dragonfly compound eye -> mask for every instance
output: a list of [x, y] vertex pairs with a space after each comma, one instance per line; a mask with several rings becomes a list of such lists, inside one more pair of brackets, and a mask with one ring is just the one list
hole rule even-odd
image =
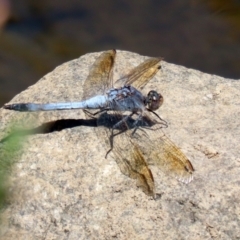
[[163, 99], [162, 95], [153, 90], [151, 90], [148, 94], [147, 98], [147, 102], [149, 109], [151, 109], [153, 111], [157, 110], [162, 104], [163, 103]]

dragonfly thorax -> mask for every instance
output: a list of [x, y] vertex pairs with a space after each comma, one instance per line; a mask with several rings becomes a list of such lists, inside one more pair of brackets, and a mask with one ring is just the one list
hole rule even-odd
[[151, 90], [148, 94], [146, 98], [146, 104], [150, 110], [154, 111], [158, 109], [163, 103], [163, 96], [155, 91], [153, 90]]
[[145, 108], [146, 97], [144, 97], [142, 93], [132, 86], [131, 85], [127, 85], [119, 88], [111, 89], [107, 92], [107, 98], [108, 102], [107, 105], [108, 109], [119, 111], [127, 111], [136, 112], [143, 111]]

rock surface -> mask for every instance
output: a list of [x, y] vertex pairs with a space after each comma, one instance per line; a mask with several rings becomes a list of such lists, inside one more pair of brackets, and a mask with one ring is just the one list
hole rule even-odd
[[[86, 126], [83, 121], [74, 128], [67, 127], [60, 131], [44, 131], [28, 136], [24, 152], [20, 155], [11, 174], [9, 206], [1, 213], [4, 221], [1, 230], [1, 239], [196, 239], [240, 239], [240, 233], [240, 179], [239, 175], [240, 159], [240, 107], [240, 85], [238, 81], [207, 74], [163, 61], [162, 68], [144, 89], [145, 94], [151, 89], [155, 89], [164, 95], [165, 102], [158, 112], [170, 125], [164, 130], [165, 134], [178, 145], [191, 161], [196, 171], [192, 182], [188, 185], [182, 184], [166, 175], [151, 165], [156, 185], [156, 192], [162, 196], [155, 200], [142, 192], [131, 179], [122, 174], [111, 155], [106, 160], [105, 155], [106, 151], [100, 139], [96, 138], [94, 126]], [[82, 85], [88, 74], [90, 67], [99, 53], [91, 53], [57, 67], [54, 71], [46, 75], [38, 82], [14, 98], [11, 102], [53, 102], [76, 101], [82, 97]], [[81, 110], [32, 113], [21, 113], [1, 109], [0, 114], [1, 121], [0, 134], [1, 140], [8, 136], [7, 126], [10, 122], [25, 129], [36, 128], [47, 122], [63, 119], [86, 119]], [[140, 63], [146, 58], [137, 54], [118, 50], [114, 73], [115, 80]], [[4, 141], [0, 147], [4, 148]]]

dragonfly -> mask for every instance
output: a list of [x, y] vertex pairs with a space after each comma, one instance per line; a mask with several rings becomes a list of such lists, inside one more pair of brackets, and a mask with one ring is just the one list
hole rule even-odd
[[149, 58], [134, 68], [127, 74], [114, 82], [113, 77], [113, 73], [116, 56], [116, 50], [110, 50], [102, 53], [95, 61], [91, 67], [88, 76], [83, 85], [83, 96], [81, 101], [75, 102], [68, 102], [46, 103], [42, 104], [36, 103], [25, 103], [7, 104], [3, 106], [6, 109], [26, 112], [63, 110], [70, 109], [83, 109], [87, 118], [96, 118], [98, 123], [96, 130], [98, 137], [109, 140], [110, 148], [106, 153], [106, 157], [111, 151], [122, 173], [132, 178], [137, 180], [137, 185], [148, 195], [156, 197], [155, 183], [153, 175], [149, 167], [150, 164], [155, 164], [164, 172], [175, 177], [179, 180], [185, 183], [189, 183], [193, 178], [193, 173], [194, 169], [190, 161], [182, 152], [162, 131], [162, 126], [166, 127], [167, 123], [155, 112], [163, 103], [163, 96], [155, 90], [149, 91], [147, 95], [143, 95], [141, 91], [145, 86], [156, 74], [160, 70], [162, 58]]

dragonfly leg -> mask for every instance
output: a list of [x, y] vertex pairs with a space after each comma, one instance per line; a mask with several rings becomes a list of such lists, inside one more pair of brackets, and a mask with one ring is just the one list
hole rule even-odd
[[110, 110], [105, 108], [103, 109], [102, 109], [98, 111], [93, 113], [85, 109], [83, 109], [84, 113], [90, 117], [93, 118], [95, 118], [96, 115], [99, 115], [97, 114]]
[[157, 113], [148, 108], [146, 108], [147, 110], [148, 111], [152, 113], [160, 120], [161, 120], [161, 122], [167, 129], [168, 126], [167, 121], [166, 121], [160, 117]]
[[[127, 123], [126, 123], [128, 119], [134, 115], [136, 113], [132, 113], [126, 116], [118, 122], [116, 124], [115, 123], [111, 129], [111, 134], [109, 138], [110, 144], [110, 148], [107, 152], [105, 156], [106, 159], [107, 157], [107, 155], [112, 151], [113, 147], [113, 141], [114, 137], [126, 131], [126, 129], [125, 128], [121, 128], [121, 125], [124, 123], [127, 129], [128, 127]], [[120, 131], [119, 132], [115, 134], [113, 133], [114, 129], [117, 129], [120, 128]]]
[[113, 127], [111, 130], [111, 134], [109, 138], [110, 144], [110, 148], [107, 152], [105, 156], [106, 159], [108, 155], [112, 150], [113, 148], [113, 141], [114, 137], [126, 131], [125, 130], [125, 129], [118, 132], [119, 133], [113, 134]]
[[120, 127], [122, 123], [123, 123], [127, 126], [126, 122], [128, 122], [126, 121], [136, 113], [132, 113], [128, 115], [121, 119], [120, 121], [113, 125], [112, 129], [116, 129]]
[[132, 112], [132, 113], [126, 116], [118, 122], [113, 126], [113, 129], [115, 129], [119, 128], [122, 123], [126, 123], [125, 124], [127, 127], [128, 129], [128, 125], [126, 124], [127, 120], [133, 116], [134, 114], [138, 115], [138, 118], [135, 120], [134, 121], [132, 125], [133, 128], [134, 126], [134, 129], [137, 125], [140, 119], [141, 121], [142, 117], [142, 114], [140, 114], [136, 112]]
[[138, 115], [137, 119], [134, 121], [133, 126], [135, 128], [140, 126], [138, 125], [137, 125], [140, 120], [142, 120], [142, 114], [136, 113], [134, 113]]

